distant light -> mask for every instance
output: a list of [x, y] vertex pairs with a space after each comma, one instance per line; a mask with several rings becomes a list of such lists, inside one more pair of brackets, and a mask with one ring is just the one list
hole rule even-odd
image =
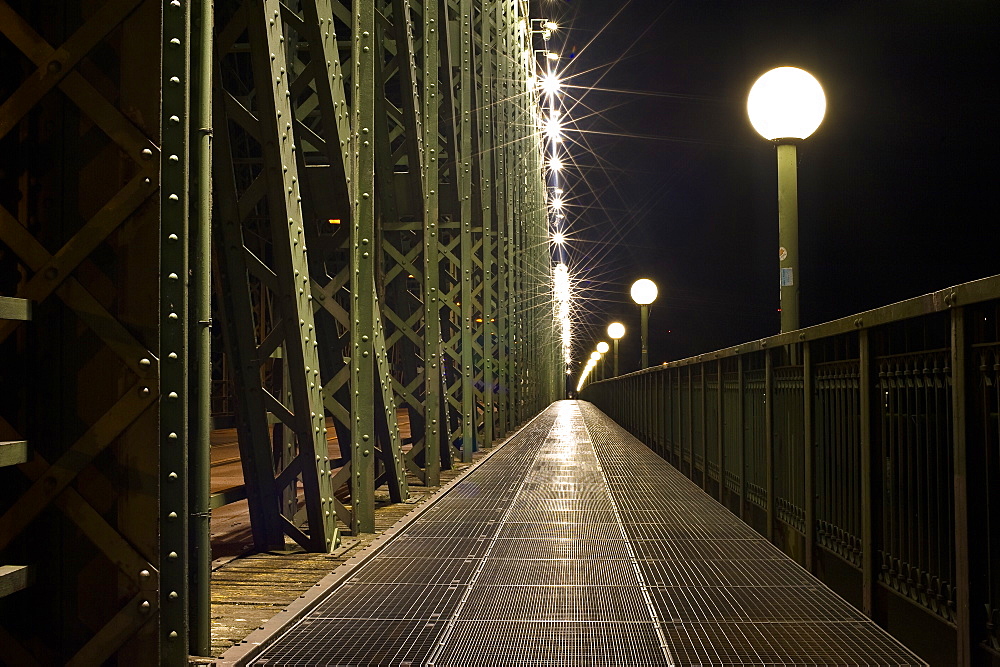
[[562, 129], [557, 112], [553, 112], [545, 124], [545, 129], [547, 136], [555, 141], [562, 141], [561, 133]]
[[558, 29], [559, 27], [557, 23], [552, 21], [548, 21], [543, 24], [546, 29], [554, 31]]
[[558, 55], [560, 54], [553, 52], [549, 51], [547, 52], [546, 53], [546, 57], [550, 60], [558, 60], [560, 56]]
[[826, 100], [822, 87], [812, 75], [801, 69], [793, 67], [780, 67], [764, 73], [753, 85], [747, 98], [747, 110], [751, 123], [757, 132], [767, 139], [805, 139], [817, 129], [825, 116]]
[[614, 339], [621, 339], [625, 334], [625, 328], [623, 324], [619, 322], [614, 322], [609, 325], [607, 331], [609, 336]]
[[341, 223], [341, 219], [329, 219], [328, 222], [332, 225], [340, 225]]
[[552, 207], [557, 210], [562, 208], [563, 204], [564, 203], [562, 199], [557, 197], [557, 198], [553, 199], [551, 203]]
[[650, 279], [639, 279], [632, 284], [631, 289], [631, 297], [638, 305], [647, 305], [651, 303], [656, 299], [658, 292], [657, 286]]
[[597, 345], [596, 349], [598, 353], [603, 354], [607, 353], [610, 347], [608, 343], [604, 341], [600, 341]]
[[561, 79], [554, 73], [547, 73], [539, 79], [538, 84], [541, 89], [546, 93], [550, 95], [557, 93], [561, 90]]
[[601, 358], [601, 353], [597, 351], [595, 351], [591, 353], [590, 358], [591, 360], [596, 361], [595, 362], [600, 360]]
[[562, 169], [563, 165], [562, 160], [558, 157], [552, 157], [549, 161], [549, 165], [550, 169], [554, 171], [558, 171]]
[[557, 245], [561, 245], [565, 243], [566, 239], [564, 234], [560, 232], [557, 232], [552, 235], [552, 242]]
[[561, 194], [565, 191], [561, 188], [557, 187], [558, 188], [554, 188], [553, 192], [556, 194]]

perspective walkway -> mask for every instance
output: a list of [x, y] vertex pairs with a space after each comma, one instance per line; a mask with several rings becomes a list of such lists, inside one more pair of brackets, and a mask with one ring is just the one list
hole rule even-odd
[[520, 665], [921, 665], [926, 664], [590, 404], [563, 400], [548, 408], [390, 541], [253, 663], [259, 665], [515, 666]]

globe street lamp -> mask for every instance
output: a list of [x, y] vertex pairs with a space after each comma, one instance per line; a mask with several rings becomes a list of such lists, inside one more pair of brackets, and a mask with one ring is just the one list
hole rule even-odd
[[614, 322], [608, 326], [607, 333], [613, 339], [614, 353], [614, 376], [619, 376], [619, 340], [625, 335], [625, 328], [623, 324], [619, 322]]
[[604, 341], [599, 341], [596, 347], [597, 352], [601, 355], [599, 378], [603, 380], [605, 376], [604, 369], [604, 355], [608, 352], [610, 348], [608, 343]]
[[795, 275], [798, 259], [798, 217], [797, 192], [796, 142], [810, 136], [819, 126], [825, 116], [826, 104], [824, 92], [818, 81], [806, 71], [792, 67], [779, 67], [764, 74], [754, 83], [748, 96], [747, 109], [751, 124], [760, 135], [776, 144], [777, 164], [779, 235], [779, 275], [781, 318], [781, 332], [799, 329], [799, 280]]
[[657, 286], [650, 279], [639, 279], [632, 284], [631, 289], [631, 297], [640, 306], [641, 316], [641, 368], [645, 370], [648, 366], [648, 307], [656, 298], [658, 293]]

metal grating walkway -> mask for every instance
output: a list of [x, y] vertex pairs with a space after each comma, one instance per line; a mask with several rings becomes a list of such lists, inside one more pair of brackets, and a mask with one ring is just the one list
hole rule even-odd
[[255, 665], [516, 666], [581, 665], [926, 665], [589, 403], [564, 401], [552, 405], [389, 543], [256, 660]]

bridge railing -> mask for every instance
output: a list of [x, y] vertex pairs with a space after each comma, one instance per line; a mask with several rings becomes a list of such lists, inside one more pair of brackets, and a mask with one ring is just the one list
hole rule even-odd
[[673, 362], [587, 386], [581, 393], [790, 555], [919, 652], [970, 665], [1000, 655], [1000, 393], [1000, 276], [994, 276], [820, 325]]

